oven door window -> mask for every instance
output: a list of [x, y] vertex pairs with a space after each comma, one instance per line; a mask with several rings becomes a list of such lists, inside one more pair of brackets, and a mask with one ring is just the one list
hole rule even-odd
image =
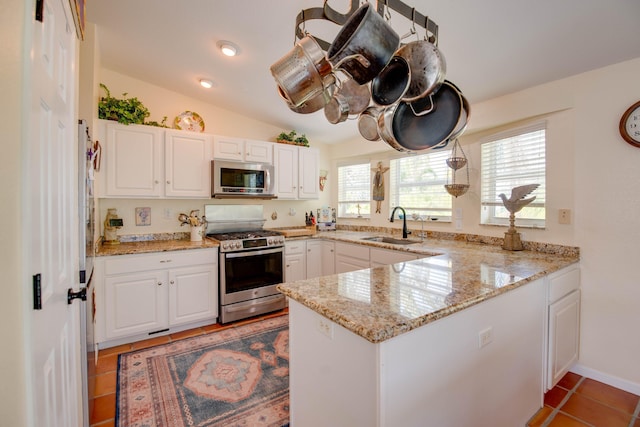
[[278, 284], [283, 282], [283, 250], [274, 252], [268, 251], [242, 252], [241, 257], [239, 253], [227, 254], [224, 261], [225, 265], [224, 273], [225, 275], [226, 294], [230, 294], [274, 284]]

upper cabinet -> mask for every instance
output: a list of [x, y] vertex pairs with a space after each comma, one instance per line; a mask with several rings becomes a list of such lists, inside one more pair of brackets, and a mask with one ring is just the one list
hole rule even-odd
[[215, 135], [214, 138], [214, 151], [213, 155], [214, 159], [235, 160], [245, 162], [259, 162], [273, 164], [273, 143], [264, 141], [252, 140]]
[[210, 166], [212, 139], [211, 135], [173, 130], [167, 130], [165, 136], [165, 196], [170, 197], [183, 197], [210, 198]]
[[315, 199], [319, 198], [319, 149], [283, 144], [274, 144], [274, 162], [276, 177], [276, 193], [279, 199]]
[[105, 175], [102, 197], [127, 197], [146, 198], [173, 197], [196, 198], [210, 197], [210, 163], [213, 138], [209, 135], [161, 128], [143, 125], [124, 125], [113, 122], [100, 120], [103, 133], [104, 151], [102, 158]]

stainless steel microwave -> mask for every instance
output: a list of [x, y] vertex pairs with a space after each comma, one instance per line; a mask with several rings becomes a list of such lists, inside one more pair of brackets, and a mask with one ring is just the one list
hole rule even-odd
[[213, 198], [275, 198], [274, 182], [274, 170], [273, 165], [262, 163], [248, 163], [229, 161], [212, 160], [211, 165], [211, 189]]

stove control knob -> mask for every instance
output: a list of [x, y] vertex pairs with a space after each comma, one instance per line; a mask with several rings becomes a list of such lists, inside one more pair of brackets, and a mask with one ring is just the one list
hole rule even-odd
[[267, 241], [268, 245], [272, 245], [274, 242], [273, 243], [273, 238], [268, 238]]
[[224, 250], [228, 249], [228, 245], [227, 243], [223, 243], [222, 246], [222, 247]]
[[235, 243], [235, 247], [237, 248], [241, 248], [242, 247], [242, 243], [240, 241], [236, 241]]

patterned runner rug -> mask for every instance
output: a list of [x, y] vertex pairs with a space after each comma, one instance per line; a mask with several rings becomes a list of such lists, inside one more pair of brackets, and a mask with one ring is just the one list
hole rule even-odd
[[121, 354], [118, 361], [116, 427], [175, 427], [192, 426], [213, 427], [252, 426], [279, 427], [289, 425], [289, 410], [288, 314], [256, 322], [133, 352]]

